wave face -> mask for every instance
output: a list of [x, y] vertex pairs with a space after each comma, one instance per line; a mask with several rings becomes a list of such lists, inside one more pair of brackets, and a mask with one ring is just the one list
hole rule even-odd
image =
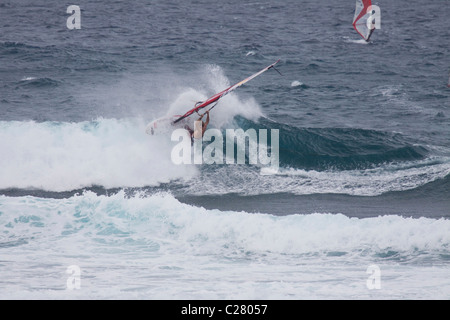
[[238, 118], [236, 122], [242, 128], [246, 130], [253, 127], [260, 127], [264, 129], [280, 129], [280, 161], [282, 166], [311, 170], [324, 170], [328, 169], [349, 170], [372, 168], [381, 164], [405, 161], [423, 160], [428, 153], [427, 148], [420, 146], [414, 146], [398, 133], [392, 133], [370, 130], [347, 128], [300, 128], [271, 122], [265, 119], [256, 124], [243, 118]]
[[[171, 152], [178, 142], [170, 141], [169, 137], [163, 138], [144, 134], [146, 123], [141, 119], [101, 119], [76, 123], [62, 122], [0, 121], [0, 147], [4, 154], [0, 159], [1, 177], [0, 190], [17, 189], [68, 192], [85, 188], [100, 187], [105, 189], [124, 188], [166, 187], [171, 185], [180, 192], [197, 195], [237, 193], [251, 195], [276, 193], [282, 191], [294, 194], [337, 193], [356, 195], [377, 195], [388, 192], [414, 189], [437, 180], [448, 177], [450, 170], [450, 159], [444, 155], [433, 154], [425, 147], [410, 144], [400, 135], [360, 129], [304, 129], [280, 125], [280, 170], [275, 174], [266, 174], [265, 168], [258, 165], [250, 165], [248, 161], [242, 165], [175, 165], [171, 159]], [[237, 116], [229, 125], [235, 128], [278, 128], [269, 124], [264, 118], [256, 122]]]

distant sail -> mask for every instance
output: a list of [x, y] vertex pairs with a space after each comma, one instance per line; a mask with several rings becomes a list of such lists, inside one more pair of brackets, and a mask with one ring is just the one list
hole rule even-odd
[[360, 35], [363, 38], [367, 41], [369, 41], [370, 37], [374, 30], [374, 28], [368, 28], [367, 23], [368, 19], [371, 17], [372, 13], [370, 9], [369, 9], [372, 5], [371, 0], [357, 0], [356, 3], [355, 13], [353, 21], [353, 27]]

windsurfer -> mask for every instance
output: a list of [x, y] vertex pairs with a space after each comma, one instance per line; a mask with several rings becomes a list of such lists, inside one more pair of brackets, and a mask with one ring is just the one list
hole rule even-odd
[[370, 42], [370, 38], [373, 33], [375, 29], [375, 27], [374, 27], [370, 30], [367, 40], [366, 38], [366, 42]]
[[[197, 139], [201, 139], [203, 136], [206, 130], [210, 120], [209, 111], [209, 110], [202, 115], [200, 117], [194, 124], [194, 130], [192, 134], [193, 138]], [[206, 121], [203, 122], [202, 119], [206, 113], [207, 116]]]

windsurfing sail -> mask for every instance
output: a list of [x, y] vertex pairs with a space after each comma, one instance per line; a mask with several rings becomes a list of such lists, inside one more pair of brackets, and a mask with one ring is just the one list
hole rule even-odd
[[[371, 11], [372, 5], [371, 0], [357, 0], [356, 3], [355, 13], [353, 21], [353, 26], [357, 33], [368, 42], [375, 28], [372, 26], [372, 18], [371, 20], [372, 13], [372, 9]], [[368, 24], [369, 17], [371, 19]]]
[[270, 65], [258, 72], [254, 74], [232, 86], [214, 95], [205, 101], [200, 102], [196, 103], [195, 107], [184, 114], [174, 121], [173, 123], [176, 123], [182, 120], [196, 112], [216, 102], [221, 98], [227, 94], [233, 91], [247, 82], [253, 79], [264, 72], [272, 68], [276, 70], [274, 66], [281, 60], [277, 60], [276, 62]]

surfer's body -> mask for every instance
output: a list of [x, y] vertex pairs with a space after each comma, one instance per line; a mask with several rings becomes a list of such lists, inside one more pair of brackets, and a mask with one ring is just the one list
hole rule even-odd
[[[206, 130], [210, 120], [209, 111], [209, 110], [205, 112], [205, 114], [201, 115], [199, 119], [195, 122], [194, 127], [193, 137], [197, 139], [201, 139], [203, 136]], [[205, 122], [202, 121], [203, 116], [205, 115], [206, 113], [207, 117], [207, 118]]]

